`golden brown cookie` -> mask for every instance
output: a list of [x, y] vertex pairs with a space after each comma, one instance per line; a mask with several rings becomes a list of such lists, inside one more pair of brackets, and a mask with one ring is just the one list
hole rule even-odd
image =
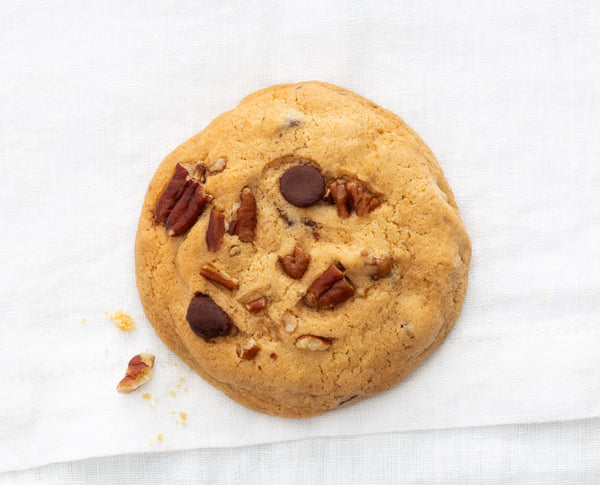
[[159, 337], [198, 374], [236, 401], [259, 412], [288, 417], [308, 417], [360, 401], [398, 383], [440, 344], [459, 316], [466, 289], [471, 246], [448, 184], [432, 152], [399, 117], [368, 100], [342, 88], [316, 81], [270, 87], [246, 97], [236, 108], [216, 118], [207, 128], [177, 148], [161, 163], [149, 186], [142, 211], [136, 241], [136, 277], [142, 304]]

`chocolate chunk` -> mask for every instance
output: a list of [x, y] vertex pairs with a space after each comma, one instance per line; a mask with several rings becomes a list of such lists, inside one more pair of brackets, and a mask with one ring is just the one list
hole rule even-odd
[[186, 318], [193, 332], [201, 338], [208, 339], [226, 335], [229, 333], [233, 325], [229, 316], [207, 295], [198, 292], [192, 299], [189, 305]]
[[305, 165], [297, 165], [288, 169], [282, 176], [280, 180], [280, 190], [283, 196], [288, 202], [297, 207], [308, 207], [318, 202], [324, 194], [325, 187], [323, 178], [320, 172], [315, 168]]

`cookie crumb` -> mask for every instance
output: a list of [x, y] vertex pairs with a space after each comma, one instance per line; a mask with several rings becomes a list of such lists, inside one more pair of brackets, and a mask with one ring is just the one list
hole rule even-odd
[[188, 392], [188, 388], [186, 386], [184, 389], [184, 392]]
[[176, 396], [176, 392], [172, 390], [168, 392], [170, 393], [169, 394], [174, 397]]
[[158, 434], [157, 437], [157, 441], [160, 443], [162, 443], [163, 436], [162, 434]]
[[143, 399], [149, 400], [151, 399], [151, 395], [148, 393], [144, 393], [142, 396]]
[[108, 349], [105, 349], [105, 354], [108, 354], [109, 350], [108, 352]]
[[181, 422], [182, 426], [186, 426], [187, 422], [186, 424], [187, 414], [184, 412], [180, 412], [179, 415], [181, 419]]
[[81, 324], [85, 324], [87, 320], [85, 319], [87, 318], [82, 318], [81, 320]]
[[135, 325], [131, 317], [127, 314], [121, 310], [117, 310], [114, 314], [109, 316], [110, 319], [116, 326], [120, 331], [128, 331], [135, 330]]

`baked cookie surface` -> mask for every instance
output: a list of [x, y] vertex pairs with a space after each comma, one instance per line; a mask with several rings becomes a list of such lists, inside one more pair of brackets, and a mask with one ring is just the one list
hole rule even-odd
[[135, 249], [137, 285], [145, 312], [160, 338], [200, 376], [238, 402], [257, 411], [284, 417], [309, 417], [356, 402], [396, 385], [440, 344], [459, 316], [466, 289], [471, 246], [451, 191], [432, 152], [398, 116], [345, 89], [316, 81], [270, 87], [246, 97], [236, 108], [217, 117], [203, 131], [178, 147], [162, 161], [148, 188], [139, 223]]

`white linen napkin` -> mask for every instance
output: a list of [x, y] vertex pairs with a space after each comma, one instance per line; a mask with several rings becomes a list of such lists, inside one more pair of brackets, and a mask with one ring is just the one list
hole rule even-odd
[[[39, 2], [4, 4], [0, 18], [0, 194], [1, 208], [0, 472], [52, 462], [130, 452], [233, 446], [309, 437], [569, 419], [600, 416], [600, 163], [599, 4], [592, 1], [542, 5], [506, 1], [502, 7], [476, 2], [327, 2], [310, 0], [299, 3], [141, 2]], [[470, 283], [463, 314], [443, 346], [398, 387], [354, 406], [308, 420], [288, 420], [259, 415], [234, 403], [197, 377], [158, 340], [142, 311], [135, 286], [133, 256], [135, 229], [146, 187], [159, 162], [171, 150], [250, 92], [273, 84], [313, 79], [331, 82], [358, 92], [402, 116], [435, 152], [452, 187], [474, 246]], [[156, 354], [155, 377], [131, 396], [115, 393], [130, 356], [146, 350]], [[120, 333], [107, 316], [120, 308], [132, 316], [138, 329]]]

